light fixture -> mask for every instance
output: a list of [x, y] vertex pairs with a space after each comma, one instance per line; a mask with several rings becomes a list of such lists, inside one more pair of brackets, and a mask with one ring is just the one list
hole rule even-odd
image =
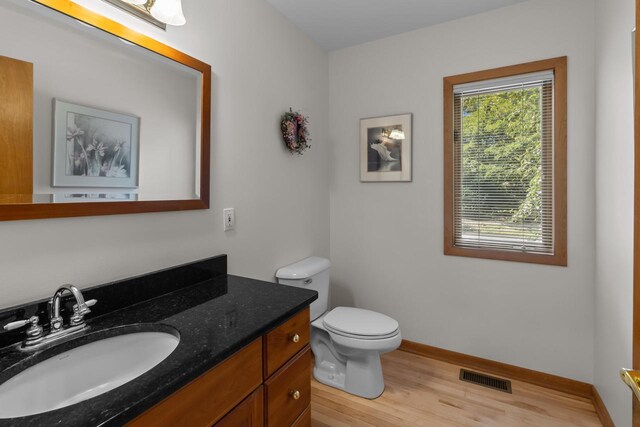
[[181, 0], [121, 0], [130, 4], [136, 5], [144, 9], [153, 16], [156, 20], [169, 25], [178, 26], [184, 25], [186, 21], [184, 14], [183, 15]]
[[396, 129], [393, 129], [389, 135], [389, 138], [396, 140], [404, 140], [405, 138], [405, 133], [400, 129]]
[[162, 22], [164, 22], [169, 25], [180, 26], [185, 24], [186, 20], [183, 13], [182, 8], [181, 0], [156, 0], [150, 10], [152, 16]]

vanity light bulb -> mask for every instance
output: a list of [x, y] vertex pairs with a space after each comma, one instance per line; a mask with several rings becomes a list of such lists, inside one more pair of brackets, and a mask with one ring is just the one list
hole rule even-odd
[[169, 25], [178, 26], [184, 25], [186, 22], [182, 9], [181, 0], [156, 0], [150, 11], [152, 16], [158, 20]]
[[123, 0], [127, 3], [133, 4], [136, 5], [143, 5], [147, 3], [147, 0]]

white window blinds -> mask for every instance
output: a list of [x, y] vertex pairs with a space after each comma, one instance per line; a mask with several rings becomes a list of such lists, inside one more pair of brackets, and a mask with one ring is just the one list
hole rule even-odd
[[467, 248], [492, 249], [544, 254], [553, 254], [553, 187], [553, 136], [553, 122], [554, 74], [550, 71], [454, 86], [454, 246]]

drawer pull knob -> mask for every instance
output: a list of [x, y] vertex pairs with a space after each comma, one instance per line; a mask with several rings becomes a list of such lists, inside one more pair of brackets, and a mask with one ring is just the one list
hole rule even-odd
[[295, 400], [299, 400], [299, 399], [301, 395], [299, 391], [297, 390], [291, 392], [291, 397]]
[[291, 338], [291, 341], [294, 343], [298, 343], [300, 340], [300, 336], [298, 334], [294, 334]]

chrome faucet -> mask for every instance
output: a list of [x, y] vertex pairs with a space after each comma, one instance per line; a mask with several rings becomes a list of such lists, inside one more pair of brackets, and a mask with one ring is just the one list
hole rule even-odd
[[[44, 334], [44, 329], [38, 323], [38, 317], [34, 316], [27, 320], [12, 322], [4, 326], [4, 329], [8, 331], [20, 328], [27, 325], [30, 325], [26, 332], [27, 336], [20, 349], [26, 351], [33, 351], [44, 347], [57, 340], [81, 331], [86, 327], [84, 316], [92, 311], [88, 308], [98, 303], [96, 299], [85, 301], [81, 292], [74, 285], [64, 285], [59, 288], [49, 302], [50, 318], [50, 329], [48, 334]], [[77, 303], [73, 305], [73, 315], [70, 317], [69, 326], [64, 329], [63, 320], [60, 311], [60, 302], [65, 292], [70, 292], [74, 297]]]
[[50, 322], [51, 328], [50, 333], [57, 333], [63, 329], [63, 320], [60, 314], [60, 301], [65, 292], [68, 291], [72, 293], [77, 303], [73, 307], [74, 314], [72, 316], [70, 320], [70, 327], [80, 326], [84, 326], [84, 315], [90, 313], [89, 304], [92, 305], [98, 301], [92, 300], [86, 303], [81, 292], [74, 285], [62, 285], [55, 293], [53, 297], [50, 301]]

